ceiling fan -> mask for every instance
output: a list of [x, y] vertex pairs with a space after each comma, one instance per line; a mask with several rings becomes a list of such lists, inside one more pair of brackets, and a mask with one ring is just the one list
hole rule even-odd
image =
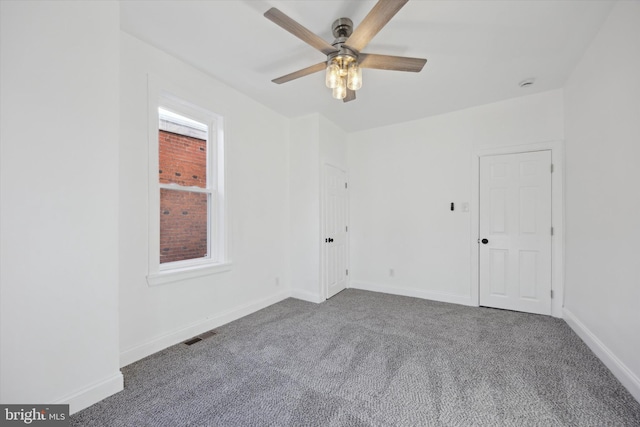
[[401, 71], [420, 72], [427, 61], [426, 59], [362, 53], [361, 52], [371, 40], [409, 0], [379, 0], [357, 28], [353, 29], [353, 22], [348, 18], [339, 18], [332, 23], [332, 32], [335, 40], [330, 44], [276, 8], [272, 8], [265, 12], [264, 16], [303, 41], [327, 55], [327, 60], [272, 80], [274, 83], [281, 84], [325, 69], [326, 75], [325, 82], [327, 86], [333, 90], [333, 97], [348, 102], [356, 98], [355, 91], [362, 87], [362, 75], [361, 68], [366, 68]]

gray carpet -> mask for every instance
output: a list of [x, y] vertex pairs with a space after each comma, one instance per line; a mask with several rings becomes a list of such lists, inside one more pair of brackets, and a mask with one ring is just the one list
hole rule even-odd
[[640, 426], [640, 405], [562, 320], [536, 315], [442, 303], [356, 290], [347, 290], [320, 305], [289, 299], [217, 329], [218, 334], [191, 346], [179, 344], [123, 368], [126, 390], [72, 416], [72, 426], [470, 426]]

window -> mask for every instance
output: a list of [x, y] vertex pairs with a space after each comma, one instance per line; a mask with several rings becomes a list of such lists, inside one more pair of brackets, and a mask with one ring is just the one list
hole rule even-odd
[[208, 126], [178, 114], [173, 113], [161, 107], [158, 111], [159, 115], [159, 171], [160, 211], [160, 246], [159, 261], [162, 267], [183, 261], [194, 261], [206, 259], [212, 255], [209, 229], [212, 197], [212, 180], [208, 175]]
[[162, 95], [155, 106], [155, 110], [149, 117], [155, 124], [150, 136], [150, 165], [156, 166], [150, 176], [150, 266], [148, 280], [150, 286], [228, 270], [230, 265], [227, 261], [225, 233], [224, 162], [222, 117], [168, 95]]

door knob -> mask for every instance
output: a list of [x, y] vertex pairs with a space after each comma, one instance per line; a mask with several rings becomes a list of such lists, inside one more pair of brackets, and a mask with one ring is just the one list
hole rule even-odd
[[335, 240], [333, 238], [329, 238], [328, 240], [329, 242], [333, 242]]
[[489, 242], [488, 239], [484, 238], [480, 241], [484, 244], [487, 244]]

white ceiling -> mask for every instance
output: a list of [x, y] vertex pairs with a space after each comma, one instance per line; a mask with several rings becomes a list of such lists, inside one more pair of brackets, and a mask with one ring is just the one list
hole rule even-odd
[[[561, 87], [604, 21], [613, 5], [612, 1], [482, 1], [436, 1], [410, 0], [362, 52], [427, 58], [428, 62], [421, 73], [411, 73], [363, 69], [364, 84], [355, 101], [345, 103], [333, 99], [324, 84], [324, 73], [320, 72], [280, 85], [272, 83], [272, 79], [325, 60], [325, 56], [262, 16], [271, 6], [277, 8], [326, 40], [332, 43], [331, 24], [337, 17], [351, 17], [356, 27], [376, 2], [371, 0], [267, 1], [263, 0], [205, 1], [142, 1], [121, 2], [121, 29], [179, 58], [289, 118], [318, 112], [349, 132], [415, 119]], [[518, 82], [535, 76], [536, 84], [525, 89], [519, 87]]]

